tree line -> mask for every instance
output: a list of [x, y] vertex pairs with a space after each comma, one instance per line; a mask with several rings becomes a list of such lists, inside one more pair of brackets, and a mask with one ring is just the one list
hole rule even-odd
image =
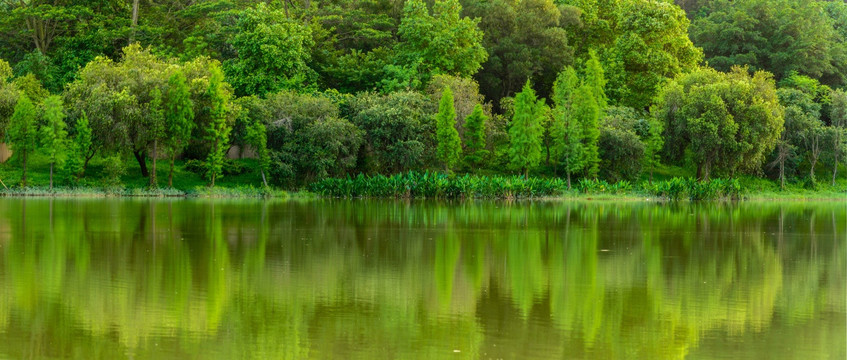
[[158, 186], [157, 161], [166, 161], [169, 187], [180, 159], [192, 160], [212, 185], [234, 165], [225, 156], [233, 146], [254, 151], [264, 185], [296, 187], [322, 178], [428, 169], [450, 172], [531, 174], [592, 179], [632, 180], [665, 164], [687, 167], [702, 180], [747, 174], [814, 184], [821, 171], [829, 168], [834, 185], [847, 145], [847, 95], [842, 88], [847, 80], [847, 5], [837, 1], [765, 0], [606, 0], [475, 0], [179, 1], [38, 1], [24, 2], [0, 1], [0, 56], [10, 61], [0, 61], [0, 131], [21, 165], [23, 186], [31, 154], [47, 155], [52, 188], [54, 169], [66, 184], [80, 182], [93, 159], [114, 175], [122, 173], [131, 158], [152, 187]]

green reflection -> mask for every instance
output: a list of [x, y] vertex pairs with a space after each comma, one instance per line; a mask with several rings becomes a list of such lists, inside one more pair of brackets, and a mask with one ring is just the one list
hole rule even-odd
[[844, 358], [847, 268], [847, 212], [843, 204], [805, 203], [678, 204], [558, 202], [402, 202], [344, 201], [272, 202], [251, 201], [1, 199], [0, 214], [0, 358], [221, 358], [291, 359], [314, 358], [510, 358], [667, 359], [733, 357], [800, 358]]

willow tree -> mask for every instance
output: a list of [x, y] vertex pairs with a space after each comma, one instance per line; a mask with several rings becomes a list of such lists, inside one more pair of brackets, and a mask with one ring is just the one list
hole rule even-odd
[[7, 133], [8, 141], [13, 151], [19, 155], [21, 160], [22, 172], [21, 185], [27, 187], [27, 165], [28, 155], [32, 153], [37, 147], [37, 141], [38, 137], [36, 123], [37, 111], [35, 106], [27, 95], [23, 94], [19, 97], [9, 124], [9, 128]]
[[64, 111], [61, 97], [57, 95], [53, 95], [46, 98], [43, 103], [43, 114], [44, 122], [40, 129], [40, 138], [42, 147], [47, 153], [50, 162], [49, 189], [53, 189], [54, 166], [65, 158], [67, 149], [67, 134]]
[[542, 157], [542, 140], [543, 130], [542, 126], [543, 116], [543, 104], [539, 102], [528, 80], [520, 93], [515, 96], [514, 114], [509, 129], [510, 142], [509, 153], [510, 163], [514, 168], [519, 170], [528, 178], [529, 170], [538, 165]]
[[437, 148], [436, 154], [438, 159], [444, 166], [445, 172], [450, 172], [453, 167], [458, 161], [461, 155], [461, 141], [456, 126], [456, 115], [453, 100], [452, 91], [447, 86], [442, 93], [438, 111], [436, 117], [436, 126]]
[[211, 103], [210, 112], [211, 121], [209, 125], [206, 129], [206, 138], [209, 142], [211, 146], [207, 156], [205, 165], [206, 169], [206, 174], [210, 181], [210, 186], [214, 188], [216, 178], [220, 176], [228, 147], [231, 126], [227, 121], [227, 116], [229, 105], [229, 96], [224, 90], [224, 83], [223, 74], [219, 67], [214, 67], [211, 72], [211, 76], [207, 93]]

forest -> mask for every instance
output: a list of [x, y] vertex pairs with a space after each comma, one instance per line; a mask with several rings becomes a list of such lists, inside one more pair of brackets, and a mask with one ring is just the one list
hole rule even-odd
[[144, 186], [171, 188], [189, 173], [213, 187], [224, 178], [257, 173], [255, 186], [297, 190], [330, 179], [417, 173], [556, 179], [569, 189], [587, 180], [613, 183], [647, 181], [656, 176], [679, 176], [704, 182], [714, 179], [765, 179], [779, 188], [843, 187], [847, 146], [847, 4], [843, 1], [803, 0], [25, 0], [0, 0], [0, 136], [13, 155], [0, 169], [6, 186], [48, 186], [29, 180], [27, 174], [49, 174], [49, 186], [121, 185], [128, 178], [143, 179]]

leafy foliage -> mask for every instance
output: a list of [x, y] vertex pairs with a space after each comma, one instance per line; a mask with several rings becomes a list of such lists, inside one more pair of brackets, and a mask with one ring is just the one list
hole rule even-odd
[[522, 91], [515, 96], [515, 110], [509, 129], [510, 141], [509, 156], [512, 167], [522, 171], [527, 177], [529, 171], [539, 164], [541, 160], [541, 144], [543, 113], [543, 100], [538, 101], [534, 91], [527, 80]]
[[447, 171], [454, 167], [459, 160], [461, 155], [461, 140], [456, 129], [456, 114], [453, 103], [452, 92], [449, 87], [444, 89], [440, 103], [438, 112], [436, 115], [436, 126], [437, 146], [436, 155], [438, 159], [444, 166]]
[[707, 68], [703, 68], [690, 74], [680, 76], [668, 85], [660, 95], [657, 105], [653, 109], [653, 115], [665, 122], [666, 150], [670, 159], [681, 163], [685, 156], [696, 165], [698, 178], [708, 180], [712, 171], [731, 175], [736, 172], [756, 172], [775, 145], [783, 129], [783, 110], [778, 101], [774, 81], [769, 73], [757, 72], [751, 76], [744, 68], [735, 68], [729, 73], [723, 73]]

